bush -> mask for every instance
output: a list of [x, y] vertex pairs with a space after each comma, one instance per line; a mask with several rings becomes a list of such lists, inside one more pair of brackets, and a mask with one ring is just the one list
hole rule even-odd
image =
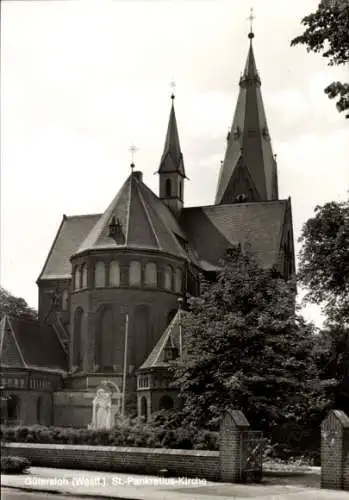
[[31, 465], [29, 460], [25, 458], [8, 456], [4, 456], [6, 457], [1, 457], [1, 471], [2, 473], [13, 474], [19, 474], [25, 472], [27, 468]]
[[47, 427], [41, 426], [1, 427], [1, 439], [5, 442], [39, 443], [46, 444], [66, 444], [108, 446], [146, 447], [153, 448], [217, 450], [218, 446], [218, 434], [210, 431], [198, 430], [188, 427], [179, 427], [175, 428], [172, 421], [168, 422], [162, 421], [162, 424], [157, 424], [153, 421], [145, 423], [136, 419], [120, 421], [112, 430], [100, 430]]

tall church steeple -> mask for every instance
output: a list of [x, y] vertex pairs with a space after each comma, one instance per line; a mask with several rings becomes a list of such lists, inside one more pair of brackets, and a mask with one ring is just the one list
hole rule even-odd
[[231, 130], [228, 134], [225, 157], [220, 170], [215, 202], [217, 204], [227, 204], [242, 201], [262, 201], [278, 199], [277, 167], [275, 158], [273, 154], [271, 143], [261, 92], [261, 81], [256, 66], [253, 48], [253, 42], [254, 34], [251, 29], [249, 36], [250, 44], [244, 70], [239, 83], [240, 88]]
[[159, 196], [175, 215], [179, 216], [183, 207], [184, 193], [184, 179], [186, 178], [182, 152], [181, 151], [174, 105], [175, 96], [172, 93], [171, 98], [172, 102], [165, 144], [158, 172], [159, 174]]

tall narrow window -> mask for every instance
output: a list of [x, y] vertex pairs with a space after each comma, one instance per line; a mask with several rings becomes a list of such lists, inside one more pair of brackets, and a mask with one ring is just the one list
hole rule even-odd
[[175, 274], [175, 289], [176, 293], [181, 293], [182, 289], [182, 270], [178, 268], [177, 267]]
[[145, 397], [142, 397], [141, 400], [141, 417], [143, 418], [144, 422], [146, 422], [148, 417], [148, 408], [147, 401]]
[[109, 273], [109, 282], [110, 286], [115, 287], [119, 287], [120, 285], [120, 267], [118, 262], [116, 261], [112, 261], [110, 262]]
[[69, 293], [67, 289], [64, 289], [62, 293], [62, 309], [63, 311], [67, 311], [68, 309]]
[[171, 197], [172, 192], [171, 185], [171, 181], [170, 179], [166, 179], [165, 184], [165, 189], [166, 197]]
[[134, 312], [133, 331], [133, 339], [129, 338], [129, 363], [137, 367], [139, 367], [147, 357], [154, 345], [151, 336], [151, 320], [150, 307], [146, 305], [137, 305]]
[[44, 401], [42, 396], [39, 396], [37, 399], [37, 422], [39, 425], [42, 424], [43, 418], [43, 413]]
[[75, 290], [79, 290], [81, 286], [81, 276], [80, 267], [77, 266], [75, 269], [74, 278], [74, 288]]
[[113, 314], [111, 309], [105, 309], [102, 314], [101, 321], [101, 371], [112, 371], [114, 363], [114, 336], [115, 336], [113, 320]]
[[95, 265], [95, 286], [96, 288], [105, 287], [106, 281], [106, 273], [105, 266], [104, 262], [98, 261]]
[[179, 198], [182, 202], [183, 200], [183, 184], [181, 180], [179, 183]]
[[87, 267], [84, 263], [81, 269], [81, 285], [83, 289], [87, 288]]
[[129, 282], [130, 286], [140, 286], [141, 284], [141, 266], [140, 262], [136, 261], [132, 261], [130, 265], [129, 278]]
[[172, 288], [172, 268], [169, 266], [165, 266], [164, 273], [164, 288], [168, 290], [171, 290]]
[[156, 287], [157, 285], [157, 267], [155, 263], [150, 262], [146, 264], [145, 271], [145, 286], [150, 287]]
[[82, 364], [82, 339], [83, 321], [83, 317], [84, 311], [79, 307], [75, 312], [74, 318], [73, 343], [73, 366], [77, 366], [77, 367], [81, 368]]

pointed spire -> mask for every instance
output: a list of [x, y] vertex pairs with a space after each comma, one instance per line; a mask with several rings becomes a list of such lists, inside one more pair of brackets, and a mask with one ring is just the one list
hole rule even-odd
[[224, 161], [221, 167], [220, 172], [215, 202], [216, 204], [237, 202], [243, 194], [247, 197], [247, 201], [261, 201], [278, 199], [276, 163], [273, 154], [261, 92], [261, 81], [257, 71], [253, 47], [254, 34], [252, 28], [253, 13], [250, 18], [251, 25], [248, 36], [250, 41], [245, 67], [239, 83], [240, 89], [230, 134], [227, 139], [227, 146]]
[[181, 150], [178, 131], [174, 103], [175, 96], [173, 91], [171, 97], [171, 108], [165, 143], [158, 173], [179, 173], [183, 177], [185, 177], [185, 173], [183, 160], [183, 156]]
[[258, 83], [261, 84], [256, 65], [253, 48], [253, 42], [254, 34], [252, 28], [252, 22], [254, 18], [253, 13], [253, 9], [251, 9], [251, 13], [248, 19], [250, 20], [250, 31], [248, 37], [250, 41], [250, 45], [243, 74], [240, 80], [240, 85], [248, 81], [254, 80]]

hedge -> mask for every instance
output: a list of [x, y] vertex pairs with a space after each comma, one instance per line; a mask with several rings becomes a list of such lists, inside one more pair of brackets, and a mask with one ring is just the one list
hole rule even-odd
[[2, 441], [9, 442], [55, 444], [63, 444], [117, 446], [180, 449], [218, 450], [218, 433], [204, 430], [197, 431], [182, 427], [175, 429], [168, 429], [161, 427], [154, 427], [143, 424], [129, 425], [116, 427], [110, 430], [97, 430], [53, 427], [46, 427], [37, 425], [12, 427], [1, 426], [0, 437]]

